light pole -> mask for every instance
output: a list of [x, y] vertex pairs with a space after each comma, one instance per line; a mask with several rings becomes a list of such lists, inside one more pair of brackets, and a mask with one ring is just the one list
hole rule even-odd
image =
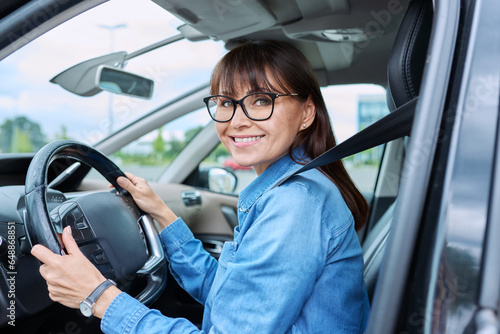
[[[127, 24], [123, 23], [119, 24], [113, 25], [99, 25], [99, 27], [105, 29], [109, 31], [110, 41], [109, 47], [110, 49], [110, 53], [114, 53], [114, 31], [118, 29], [120, 29], [127, 28]], [[108, 93], [109, 98], [108, 101], [108, 134], [111, 134], [113, 130], [114, 118], [114, 100], [113, 93]]]

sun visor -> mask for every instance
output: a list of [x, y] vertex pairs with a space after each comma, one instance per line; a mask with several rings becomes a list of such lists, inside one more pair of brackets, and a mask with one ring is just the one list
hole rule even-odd
[[272, 13], [258, 1], [252, 0], [217, 0], [213, 1], [199, 0], [151, 0], [200, 32], [216, 40], [226, 40], [250, 34], [257, 31], [269, 28], [276, 23], [276, 19]]

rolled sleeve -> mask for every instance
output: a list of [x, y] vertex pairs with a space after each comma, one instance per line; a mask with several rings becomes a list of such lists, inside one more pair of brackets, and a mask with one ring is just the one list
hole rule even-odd
[[190, 240], [194, 239], [194, 236], [188, 227], [180, 217], [172, 223], [163, 229], [160, 234], [161, 239], [165, 247], [168, 257], [174, 253]]
[[138, 321], [150, 310], [145, 306], [127, 294], [122, 292], [111, 303], [106, 310], [101, 322], [101, 328], [104, 333], [131, 333], [136, 326]]
[[173, 319], [165, 316], [156, 310], [151, 310], [127, 294], [122, 292], [112, 302], [107, 309], [101, 322], [101, 329], [104, 333], [111, 334], [131, 334], [146, 333], [151, 334], [160, 333], [185, 334], [204, 333], [187, 320], [182, 318]]

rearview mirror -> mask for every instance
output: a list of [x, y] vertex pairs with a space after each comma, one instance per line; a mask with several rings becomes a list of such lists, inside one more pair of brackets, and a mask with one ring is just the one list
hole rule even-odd
[[101, 89], [114, 93], [148, 99], [151, 98], [153, 92], [154, 84], [153, 80], [128, 72], [113, 67], [102, 65], [98, 67], [96, 78], [98, 87]]
[[116, 68], [116, 66], [124, 66], [127, 53], [122, 51], [87, 60], [71, 67], [52, 78], [50, 82], [57, 84], [68, 91], [80, 96], [93, 96], [105, 90], [117, 94], [123, 94], [131, 96], [149, 99], [152, 95], [154, 84], [152, 80]]

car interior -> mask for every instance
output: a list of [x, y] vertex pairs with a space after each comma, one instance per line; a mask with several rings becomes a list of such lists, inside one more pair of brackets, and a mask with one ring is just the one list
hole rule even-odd
[[[413, 120], [433, 26], [433, 2], [425, 0], [401, 1], [332, 1], [314, 0], [216, 1], [208, 3], [202, 0], [192, 3], [179, 0], [152, 0], [160, 10], [168, 11], [187, 24], [180, 30], [183, 39], [193, 42], [210, 39], [223, 42], [226, 49], [230, 49], [247, 40], [266, 39], [284, 40], [294, 45], [306, 55], [316, 72], [322, 86], [359, 83], [377, 84], [386, 88], [388, 109], [391, 113], [347, 140], [347, 145], [336, 145], [329, 159], [336, 160], [381, 144], [384, 149], [373, 193], [367, 195], [371, 212], [366, 227], [358, 232], [364, 255], [365, 269], [364, 275], [371, 303], [376, 298], [378, 279], [391, 229]], [[0, 192], [6, 199], [0, 205], [0, 235], [6, 239], [9, 221], [25, 228], [16, 228], [17, 254], [17, 281], [17, 328], [5, 327], [1, 332], [46, 333], [80, 329], [84, 332], [99, 332], [99, 321], [84, 318], [76, 311], [51, 302], [48, 298], [44, 282], [38, 273], [38, 262], [28, 253], [34, 240], [48, 244], [53, 250], [60, 251], [54, 232], [57, 219], [63, 226], [70, 215], [74, 215], [74, 205], [87, 206], [86, 216], [91, 215], [102, 200], [100, 196], [90, 200], [84, 195], [109, 196], [109, 183], [120, 189], [114, 180], [122, 171], [106, 158], [128, 143], [191, 110], [203, 107], [202, 97], [207, 96], [209, 86], [205, 85], [163, 105], [146, 117], [141, 118], [103, 139], [92, 147], [71, 143], [50, 143], [36, 154], [0, 154]], [[198, 165], [217, 146], [218, 139], [213, 126], [206, 126], [196, 134], [196, 139], [189, 143], [151, 186], [171, 209], [183, 218], [207, 251], [217, 258], [225, 241], [231, 240], [234, 228], [237, 224], [237, 196], [211, 191], [208, 185], [209, 172]], [[184, 292], [165, 269], [167, 265], [155, 241], [154, 222], [140, 217], [134, 204], [117, 202], [114, 208], [106, 207], [100, 210], [132, 211], [125, 219], [131, 232], [118, 238], [117, 243], [124, 242], [144, 248], [140, 256], [124, 250], [120, 258], [109, 260], [111, 264], [126, 262], [127, 257], [136, 260], [127, 264], [126, 275], [112, 277], [124, 280], [123, 288], [150, 306], [171, 317], [183, 317], [201, 326], [203, 307]], [[70, 18], [74, 13], [61, 6], [51, 16], [13, 42], [0, 37], [0, 60], [46, 30]], [[37, 8], [28, 1], [14, 1], [0, 12], [3, 19], [0, 23], [0, 31], [11, 31], [11, 35], [20, 36], [23, 28], [20, 18], [17, 23], [13, 15], [20, 10], [35, 13]], [[76, 12], [97, 5], [98, 1], [67, 1], [66, 6]], [[0, 298], [0, 325], [6, 326], [7, 298]], [[6, 296], [8, 271], [1, 270], [0, 286], [1, 296]], [[105, 177], [98, 180], [87, 178], [91, 166]], [[134, 226], [136, 219], [142, 219], [140, 230], [145, 237], [139, 238]], [[111, 225], [99, 233], [115, 233]], [[89, 240], [100, 235], [91, 221], [95, 234], [88, 236]], [[86, 231], [82, 229], [82, 240], [87, 240]], [[93, 247], [87, 255], [97, 254]], [[150, 267], [140, 269], [145, 261]], [[104, 269], [108, 274], [114, 270]]]

